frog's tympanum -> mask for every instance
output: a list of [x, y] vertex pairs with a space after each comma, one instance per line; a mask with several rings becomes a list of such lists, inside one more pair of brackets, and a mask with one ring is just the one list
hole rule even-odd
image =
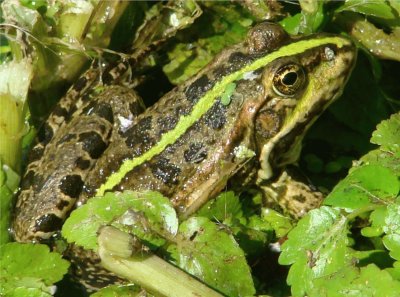
[[[307, 129], [330, 103], [340, 95], [352, 69], [355, 58], [355, 48], [348, 39], [338, 36], [323, 34], [300, 37], [292, 37], [286, 34], [280, 26], [263, 22], [250, 30], [245, 41], [222, 51], [214, 60], [197, 74], [165, 95], [153, 106], [144, 109], [138, 94], [128, 88], [116, 85], [99, 88], [96, 96], [90, 99], [81, 98], [75, 106], [73, 114], [66, 115], [66, 110], [59, 106], [45, 125], [40, 143], [33, 149], [29, 166], [23, 179], [21, 192], [17, 201], [13, 226], [15, 238], [19, 241], [43, 241], [57, 234], [66, 218], [72, 210], [94, 196], [102, 195], [108, 191], [120, 191], [128, 189], [136, 191], [151, 190], [158, 191], [169, 198], [182, 218], [189, 216], [207, 201], [226, 188], [228, 181], [235, 177], [235, 183], [263, 185], [274, 177], [283, 167], [296, 161], [299, 155], [301, 140]], [[90, 80], [82, 78], [71, 88], [71, 92], [84, 88], [83, 82]]]

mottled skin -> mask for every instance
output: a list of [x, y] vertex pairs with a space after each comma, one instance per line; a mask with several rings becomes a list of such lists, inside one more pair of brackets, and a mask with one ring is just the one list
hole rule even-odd
[[[299, 143], [307, 128], [333, 99], [338, 96], [351, 71], [355, 56], [353, 47], [346, 40], [346, 45], [340, 47], [333, 43], [316, 46], [292, 55], [284, 55], [241, 75], [234, 79], [234, 89], [227, 100], [221, 100], [223, 93], [216, 93], [211, 108], [198, 118], [192, 116], [193, 110], [227, 77], [240, 71], [250, 64], [279, 50], [283, 46], [300, 40], [289, 37], [279, 26], [265, 23], [252, 28], [246, 41], [223, 51], [206, 67], [196, 75], [161, 98], [156, 104], [142, 112], [140, 100], [134, 92], [120, 86], [108, 86], [90, 101], [80, 100], [76, 111], [65, 124], [55, 130], [48, 129], [46, 141], [38, 145], [40, 152], [28, 168], [17, 204], [13, 227], [16, 240], [21, 241], [44, 240], [57, 233], [74, 205], [80, 205], [95, 194], [113, 173], [117, 172], [125, 160], [139, 158], [159, 145], [161, 138], [176, 128], [184, 116], [193, 117], [193, 123], [161, 151], [128, 171], [111, 190], [156, 190], [169, 197], [182, 217], [188, 216], [226, 187], [228, 180], [234, 177], [245, 184], [254, 183], [264, 184], [273, 174], [270, 167], [275, 170], [297, 160]], [[92, 280], [95, 286], [104, 286], [103, 281]], [[249, 153], [239, 153], [244, 150]]]

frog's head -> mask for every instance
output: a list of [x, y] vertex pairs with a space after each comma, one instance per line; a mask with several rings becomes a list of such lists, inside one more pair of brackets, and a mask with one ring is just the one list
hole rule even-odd
[[255, 122], [256, 132], [255, 132], [261, 167], [258, 174], [258, 181], [269, 179], [273, 174], [272, 168], [278, 168], [288, 164], [296, 162], [299, 156], [302, 138], [307, 130], [327, 106], [339, 97], [354, 65], [356, 54], [355, 48], [349, 40], [343, 37], [323, 34], [318, 34], [297, 38], [288, 36], [278, 25], [270, 24], [263, 24], [253, 28], [249, 34], [249, 47], [254, 51], [263, 50], [267, 45], [270, 49], [271, 41], [267, 44], [263, 40], [274, 40], [277, 45], [275, 50], [271, 51], [259, 59], [265, 65], [262, 69], [262, 81], [265, 91], [265, 104], [259, 111]]

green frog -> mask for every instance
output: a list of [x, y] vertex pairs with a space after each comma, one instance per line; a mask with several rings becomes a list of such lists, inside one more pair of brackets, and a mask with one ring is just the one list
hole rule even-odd
[[[57, 234], [71, 211], [94, 196], [100, 196], [109, 191], [122, 191], [128, 189], [136, 191], [153, 190], [168, 196], [182, 219], [186, 218], [227, 187], [232, 179], [244, 185], [257, 185], [263, 188], [274, 180], [288, 164], [295, 163], [299, 156], [301, 141], [306, 131], [322, 111], [340, 95], [353, 67], [356, 56], [355, 48], [349, 40], [343, 37], [325, 34], [297, 37], [289, 36], [278, 24], [260, 23], [250, 30], [245, 41], [224, 50], [210, 63], [194, 76], [165, 95], [153, 106], [146, 108], [135, 91], [120, 85], [105, 86], [97, 89], [94, 98], [79, 98], [76, 104], [59, 105], [45, 125], [38, 145], [32, 150], [31, 161], [24, 177], [16, 206], [13, 227], [15, 239], [22, 242], [43, 242]], [[78, 93], [94, 82], [93, 77], [82, 77], [69, 91]]]

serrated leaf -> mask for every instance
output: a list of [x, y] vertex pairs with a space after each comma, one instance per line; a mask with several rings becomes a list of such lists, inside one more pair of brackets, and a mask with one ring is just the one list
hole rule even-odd
[[393, 267], [387, 268], [384, 270], [386, 271], [390, 273], [390, 274], [395, 280], [400, 281], [400, 261], [398, 261], [394, 263]]
[[[49, 296], [52, 289], [51, 285], [56, 282], [62, 279], [64, 274], [66, 274], [69, 266], [69, 262], [62, 259], [62, 255], [50, 251], [48, 246], [36, 244], [23, 244], [14, 242], [0, 246], [0, 278], [1, 280], [0, 295], [13, 296]], [[30, 292], [31, 295], [24, 295]]]
[[388, 250], [391, 252], [389, 253], [391, 257], [397, 260], [400, 260], [400, 234], [390, 234], [383, 237], [383, 243]]
[[380, 236], [384, 231], [383, 232], [383, 227], [385, 224], [385, 218], [387, 213], [387, 209], [386, 206], [381, 206], [373, 211], [370, 215], [369, 219], [371, 223], [371, 227], [364, 227], [361, 231], [362, 235], [367, 237], [371, 237]]
[[394, 280], [388, 272], [384, 270], [380, 270], [378, 267], [373, 264], [367, 266], [360, 269], [360, 275], [355, 279], [347, 286], [342, 286], [341, 292], [347, 293], [347, 295], [343, 294], [342, 296], [348, 296], [348, 291], [349, 292], [352, 292], [353, 296], [369, 296], [371, 297], [376, 296], [395, 297], [399, 296], [400, 288], [400, 282]]
[[219, 291], [229, 296], [244, 296], [253, 295], [255, 292], [250, 270], [248, 266], [243, 252], [233, 237], [222, 230], [219, 230], [216, 225], [206, 218], [202, 217], [193, 217], [182, 223], [179, 229], [179, 233], [177, 247], [179, 254], [177, 261], [179, 267], [202, 280], [210, 286]]
[[274, 230], [278, 238], [285, 236], [293, 227], [291, 221], [291, 219], [283, 215], [276, 211], [269, 208], [263, 208], [261, 213], [261, 217], [263, 221], [268, 223]]
[[324, 1], [302, 1], [300, 4], [302, 8], [302, 11], [292, 16], [288, 16], [279, 22], [287, 32], [291, 34], [296, 35], [300, 33], [305, 34], [310, 34], [317, 31], [322, 24], [324, 20], [325, 16], [323, 12]]
[[241, 205], [239, 199], [233, 191], [223, 192], [214, 199], [209, 201], [197, 212], [196, 216], [201, 216], [209, 218], [211, 220], [217, 220], [221, 222], [230, 217], [242, 217], [242, 212]]
[[386, 1], [376, 0], [348, 0], [336, 11], [351, 11], [360, 13], [368, 16], [372, 16], [381, 18], [386, 19], [395, 19], [395, 14], [394, 16], [391, 6], [387, 5]]
[[382, 147], [387, 149], [394, 153], [398, 153], [400, 150], [400, 112], [391, 116], [390, 119], [383, 121], [377, 126], [377, 130], [373, 132], [371, 142], [382, 146]]
[[397, 196], [400, 189], [400, 183], [397, 176], [389, 169], [378, 165], [366, 165], [355, 169], [343, 180], [337, 185], [324, 201], [324, 204], [339, 207], [348, 208], [353, 210], [370, 204], [377, 203], [381, 200], [391, 199]]
[[383, 227], [383, 231], [387, 234], [393, 233], [395, 234], [399, 234], [400, 236], [400, 204], [392, 204], [387, 206], [387, 213], [385, 217], [385, 224]]
[[[328, 297], [334, 297], [349, 296], [348, 292], [341, 292], [344, 286], [349, 282], [358, 277], [359, 272], [357, 268], [351, 266], [347, 266], [342, 269], [336, 273], [331, 274], [331, 275], [320, 278], [315, 279], [313, 286], [308, 293], [308, 296], [313, 297], [321, 296]], [[349, 295], [352, 296], [359, 296], [357, 295]]]
[[223, 225], [217, 225], [221, 228], [226, 228], [227, 232], [231, 232], [240, 246], [247, 256], [253, 256], [264, 252], [267, 245], [271, 240], [273, 236], [273, 231], [268, 223], [262, 221], [259, 216], [253, 215], [249, 219], [247, 224], [242, 224], [239, 219], [229, 219], [225, 220]]
[[[96, 197], [89, 200], [86, 204], [72, 212], [70, 217], [66, 221], [62, 230], [62, 234], [69, 242], [73, 242], [87, 249], [97, 249], [97, 231], [101, 226], [111, 224], [120, 217], [124, 216], [121, 220], [114, 223], [118, 226], [124, 225], [131, 228], [132, 232], [138, 237], [156, 245], [160, 244], [160, 239], [155, 233], [162, 234], [166, 232], [173, 236], [176, 234], [178, 227], [178, 221], [176, 213], [169, 200], [157, 192], [148, 191], [144, 192], [138, 192], [126, 191], [122, 193], [107, 193], [102, 197]], [[150, 230], [145, 230], [143, 220], [148, 221]]]
[[286, 265], [292, 264], [287, 280], [288, 284], [292, 285], [292, 292], [293, 296], [302, 296], [312, 289], [314, 280], [336, 272], [346, 265], [350, 263], [347, 233], [348, 233], [347, 218], [340, 213], [340, 210], [323, 206], [319, 209], [312, 210], [303, 218], [299, 221], [297, 226], [288, 234], [288, 239], [282, 246], [282, 252], [279, 258], [279, 263]]
[[365, 164], [373, 165], [377, 164], [384, 167], [389, 168], [395, 175], [400, 176], [400, 154], [394, 154], [390, 152], [383, 151], [379, 149], [378, 149], [370, 151], [368, 154], [366, 154], [359, 160]]
[[338, 273], [322, 278], [318, 279], [314, 282], [315, 287], [310, 291], [308, 296], [313, 297], [321, 296], [330, 297], [344, 297], [349, 296], [376, 297], [380, 296], [391, 297], [397, 296], [400, 291], [400, 282], [394, 280], [390, 274], [386, 270], [381, 270], [373, 264], [361, 268], [347, 267], [342, 270]]
[[46, 297], [53, 296], [53, 295], [42, 291], [41, 289], [36, 288], [32, 288], [18, 287], [20, 288], [15, 288], [12, 292], [8, 292], [8, 293], [1, 296], [8, 297]]

